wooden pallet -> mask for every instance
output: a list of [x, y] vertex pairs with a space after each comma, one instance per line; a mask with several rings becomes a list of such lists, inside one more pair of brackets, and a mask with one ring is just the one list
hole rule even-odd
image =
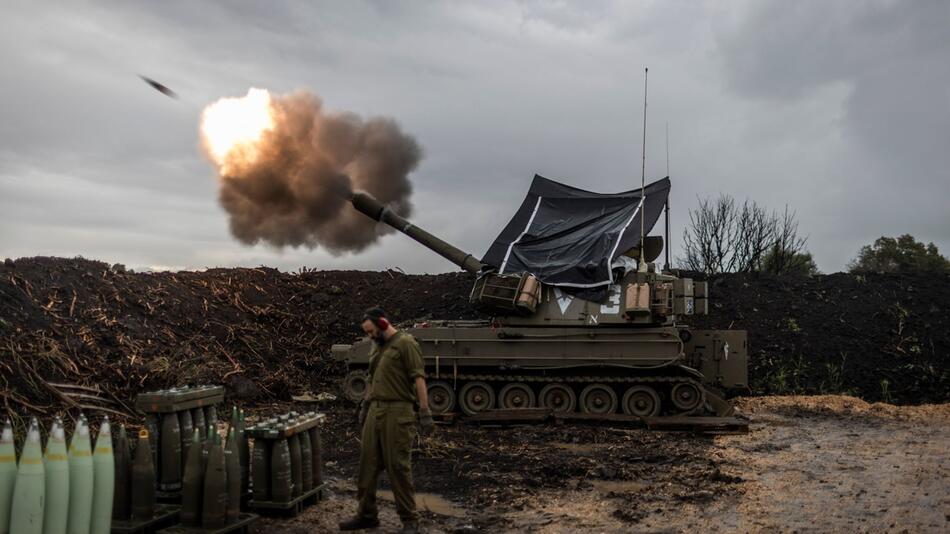
[[111, 534], [153, 534], [157, 532], [161, 529], [175, 524], [179, 519], [180, 506], [175, 505], [161, 504], [157, 504], [155, 508], [155, 514], [151, 519], [145, 520], [121, 520], [113, 519], [111, 523]]
[[230, 533], [243, 534], [249, 532], [249, 527], [260, 517], [252, 513], [241, 513], [237, 521], [219, 528], [206, 529], [198, 527], [188, 527], [179, 524], [159, 531], [160, 534], [226, 534]]
[[287, 502], [261, 501], [252, 500], [248, 502], [248, 508], [257, 512], [263, 515], [280, 515], [294, 517], [300, 514], [306, 507], [316, 503], [322, 498], [326, 483], [323, 483], [305, 492], [301, 495]]

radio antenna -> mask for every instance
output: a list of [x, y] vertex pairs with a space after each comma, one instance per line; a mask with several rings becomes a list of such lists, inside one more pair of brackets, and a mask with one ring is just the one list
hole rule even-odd
[[647, 114], [647, 98], [648, 68], [645, 67], [644, 73], [644, 101], [643, 124], [642, 153], [641, 182], [640, 218], [641, 216], [640, 241], [639, 245], [640, 251], [638, 270], [644, 273], [647, 269], [644, 252], [645, 248], [645, 218], [644, 214], [645, 202], [645, 154], [646, 136]]
[[[670, 269], [670, 209], [669, 196], [668, 194], [664, 210], [665, 214], [665, 241], [664, 245], [665, 253], [665, 265], [664, 270], [668, 272]], [[667, 180], [670, 176], [669, 165], [669, 121], [666, 124], [666, 151], [667, 173]]]

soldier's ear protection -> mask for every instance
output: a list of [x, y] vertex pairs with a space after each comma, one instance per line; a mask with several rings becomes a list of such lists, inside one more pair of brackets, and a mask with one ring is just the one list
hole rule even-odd
[[385, 312], [380, 308], [369, 308], [364, 315], [364, 320], [369, 320], [378, 328], [383, 331], [389, 328], [390, 323], [385, 316]]

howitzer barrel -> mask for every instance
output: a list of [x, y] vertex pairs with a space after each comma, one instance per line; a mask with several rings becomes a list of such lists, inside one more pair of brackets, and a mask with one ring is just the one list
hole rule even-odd
[[362, 192], [355, 192], [351, 200], [357, 210], [377, 221], [383, 222], [407, 235], [466, 271], [474, 273], [479, 271], [483, 265], [473, 256], [455, 247], [424, 230], [412, 224], [404, 218], [390, 210], [369, 194]]

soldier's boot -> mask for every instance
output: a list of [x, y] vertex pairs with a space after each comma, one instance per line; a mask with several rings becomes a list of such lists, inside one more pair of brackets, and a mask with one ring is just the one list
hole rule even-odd
[[398, 532], [401, 534], [419, 534], [420, 532], [418, 521], [408, 521], [403, 523], [402, 529]]
[[341, 531], [348, 531], [375, 528], [379, 526], [380, 522], [378, 518], [371, 518], [358, 515], [350, 519], [339, 523], [338, 526]]

